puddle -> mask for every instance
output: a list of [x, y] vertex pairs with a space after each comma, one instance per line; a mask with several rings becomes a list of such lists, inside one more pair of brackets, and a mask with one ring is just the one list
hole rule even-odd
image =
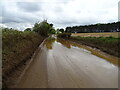
[[84, 52], [94, 55], [103, 59], [104, 59], [110, 63], [115, 65], [118, 66], [118, 58], [107, 54], [103, 52], [99, 51], [101, 50], [94, 49], [90, 47], [83, 45], [78, 44], [70, 41], [58, 38], [51, 37], [53, 38], [48, 38], [45, 42], [44, 44], [48, 50], [52, 50], [54, 46], [53, 47], [54, 44], [59, 46], [60, 45], [63, 47], [70, 49], [74, 49], [73, 48], [81, 50]]

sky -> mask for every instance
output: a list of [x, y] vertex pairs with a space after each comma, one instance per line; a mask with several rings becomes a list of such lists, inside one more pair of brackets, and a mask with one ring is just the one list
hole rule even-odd
[[106, 23], [117, 22], [118, 20], [118, 4], [119, 0], [1, 0], [0, 3], [0, 7], [3, 7], [1, 8], [0, 9], [0, 26], [18, 29], [19, 30], [23, 30], [26, 28], [34, 27], [33, 26], [36, 22], [40, 22], [44, 20], [45, 19], [47, 19], [48, 22], [54, 24], [54, 27], [55, 29], [60, 28], [64, 28], [68, 26], [76, 26], [93, 24], [100, 23]]
[[118, 3], [118, 21], [120, 21], [120, 0]]

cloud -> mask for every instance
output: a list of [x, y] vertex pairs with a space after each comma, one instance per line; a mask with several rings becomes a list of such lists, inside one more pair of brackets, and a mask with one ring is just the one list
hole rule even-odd
[[118, 2], [119, 0], [80, 0], [41, 0], [24, 0], [24, 2], [20, 0], [2, 0], [2, 4], [0, 2], [0, 5], [2, 5], [2, 10], [0, 8], [0, 10], [2, 13], [2, 14], [0, 13], [0, 19], [2, 19], [2, 23], [7, 26], [15, 28], [18, 28], [23, 30], [24, 28], [33, 26], [34, 23], [40, 21], [44, 20], [42, 19], [47, 19], [49, 23], [53, 23], [56, 29], [57, 28], [64, 28], [68, 26], [78, 25], [82, 25], [98, 23], [104, 23], [118, 21]]
[[35, 2], [17, 2], [17, 5], [19, 9], [21, 9], [26, 12], [36, 12], [40, 10], [40, 4]]
[[3, 23], [25, 23], [23, 22], [27, 23], [26, 22], [30, 23], [31, 22], [36, 22], [34, 21], [38, 18], [37, 17], [36, 15], [32, 15], [32, 12], [31, 14], [25, 13], [20, 11], [20, 12], [17, 10], [12, 10], [14, 9], [10, 10], [7, 8], [4, 10], [3, 9], [2, 15], [3, 19], [2, 20]]
[[118, 21], [120, 21], [120, 2], [119, 0], [118, 7]]

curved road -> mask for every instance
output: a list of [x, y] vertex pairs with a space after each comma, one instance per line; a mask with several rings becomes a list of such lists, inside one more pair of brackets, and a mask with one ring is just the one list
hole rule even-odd
[[34, 58], [34, 59], [25, 72], [21, 78], [19, 82], [16, 87], [19, 88], [118, 88], [118, 70], [117, 61], [115, 58], [107, 57], [104, 55], [99, 54], [99, 52], [93, 49], [88, 48], [88, 47], [67, 41], [62, 39], [48, 38], [43, 44], [41, 50], [39, 50], [37, 54]]

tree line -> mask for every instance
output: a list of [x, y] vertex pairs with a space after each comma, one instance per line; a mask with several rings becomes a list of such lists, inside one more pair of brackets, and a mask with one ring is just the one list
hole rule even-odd
[[102, 32], [120, 32], [120, 22], [112, 22], [114, 23], [100, 24], [101, 23], [95, 24], [80, 26], [78, 26], [66, 27], [65, 32], [68, 33], [89, 33]]

